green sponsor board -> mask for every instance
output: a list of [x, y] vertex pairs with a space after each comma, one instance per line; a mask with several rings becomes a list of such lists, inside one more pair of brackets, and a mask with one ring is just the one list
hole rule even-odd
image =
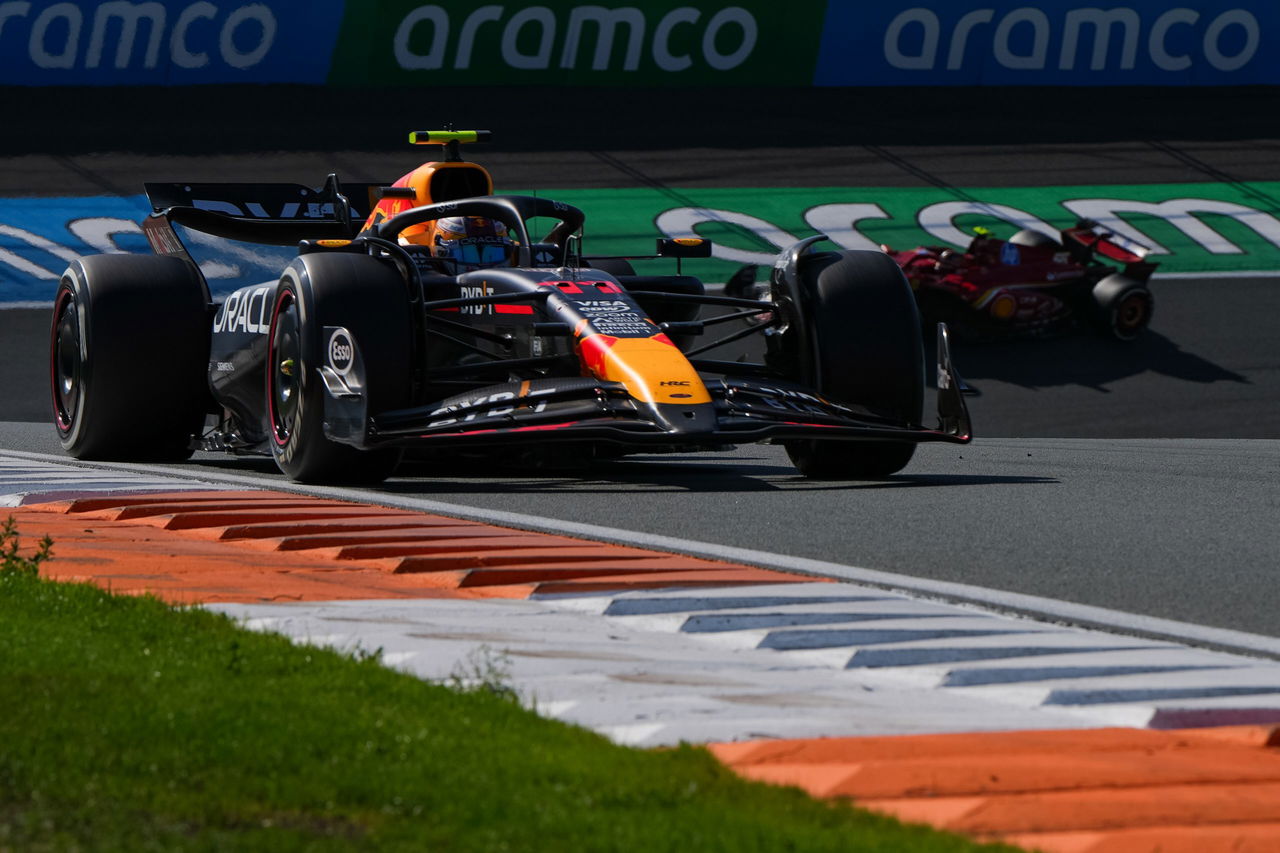
[[969, 189], [823, 188], [550, 190], [543, 193], [580, 207], [587, 213], [585, 244], [588, 255], [652, 253], [656, 236], [703, 236], [715, 241], [713, 260], [684, 262], [684, 271], [720, 282], [744, 263], [771, 265], [778, 252], [794, 241], [822, 232], [830, 237], [837, 248], [876, 249], [882, 244], [901, 250], [921, 245], [967, 246], [975, 227], [982, 226], [1005, 238], [1023, 226], [1053, 234], [1083, 218], [1091, 218], [1151, 249], [1150, 260], [1160, 263], [1159, 272], [1280, 270], [1280, 182], [1241, 184], [1210, 183]]
[[[826, 3], [814, 0], [788, 4], [751, 0], [692, 5], [671, 0], [627, 4], [550, 1], [534, 3], [491, 5], [451, 0], [426, 5], [414, 0], [377, 0], [348, 4], [329, 76], [330, 84], [357, 86], [524, 85], [674, 86], [811, 85]], [[549, 114], [577, 113], [587, 120], [603, 118], [584, 104], [548, 104]]]

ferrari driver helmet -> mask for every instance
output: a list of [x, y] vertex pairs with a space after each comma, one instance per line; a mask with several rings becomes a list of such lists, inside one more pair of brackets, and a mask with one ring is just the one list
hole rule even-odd
[[496, 265], [504, 262], [509, 258], [513, 242], [509, 237], [505, 225], [498, 221], [476, 216], [455, 216], [437, 220], [431, 240], [432, 253], [437, 257], [454, 260], [458, 271]]

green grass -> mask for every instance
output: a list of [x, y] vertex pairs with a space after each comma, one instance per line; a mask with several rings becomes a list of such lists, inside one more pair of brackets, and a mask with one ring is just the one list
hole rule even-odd
[[388, 670], [372, 655], [345, 655], [292, 644], [281, 636], [242, 631], [229, 619], [197, 609], [176, 609], [150, 597], [115, 596], [89, 585], [53, 583], [40, 578], [31, 562], [16, 558], [0, 569], [0, 850], [211, 850], [616, 851], [971, 850], [979, 847], [962, 839], [809, 798], [799, 791], [745, 782], [694, 746], [655, 751], [621, 748], [584, 729], [541, 719], [498, 691], [449, 689]]

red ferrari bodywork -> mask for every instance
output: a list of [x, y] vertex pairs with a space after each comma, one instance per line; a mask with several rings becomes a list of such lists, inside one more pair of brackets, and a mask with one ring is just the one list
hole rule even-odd
[[[1036, 231], [1020, 231], [1009, 240], [998, 239], [981, 229], [964, 252], [941, 246], [923, 246], [902, 252], [883, 247], [905, 272], [925, 320], [942, 320], [956, 328], [986, 336], [1051, 334], [1087, 321], [1120, 322], [1116, 335], [1128, 340], [1149, 321], [1152, 304], [1146, 284], [1157, 264], [1145, 261], [1147, 250], [1089, 221], [1080, 221], [1075, 227], [1061, 231], [1059, 240]], [[1122, 311], [1120, 317], [1110, 317], [1113, 307]], [[1111, 291], [1124, 290], [1123, 298]]]

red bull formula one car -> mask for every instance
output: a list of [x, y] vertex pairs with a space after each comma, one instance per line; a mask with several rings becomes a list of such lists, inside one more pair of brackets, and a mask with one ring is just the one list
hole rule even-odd
[[[636, 275], [626, 259], [584, 257], [581, 209], [548, 198], [493, 195], [489, 172], [459, 157], [459, 143], [487, 138], [486, 131], [414, 133], [410, 141], [443, 145], [445, 155], [390, 184], [340, 184], [333, 174], [319, 191], [289, 184], [146, 184], [154, 212], [142, 226], [156, 255], [97, 255], [72, 262], [57, 291], [50, 338], [54, 426], [67, 453], [84, 459], [175, 459], [199, 450], [270, 455], [287, 476], [303, 482], [377, 482], [392, 473], [404, 450], [464, 453], [571, 443], [583, 456], [707, 449], [761, 441], [782, 442], [799, 470], [812, 477], [875, 478], [906, 466], [918, 441], [968, 442], [972, 431], [943, 328], [939, 328], [937, 426], [921, 424], [925, 381], [919, 319], [910, 288], [893, 259], [879, 252], [818, 252], [816, 236], [783, 251], [762, 299], [708, 295], [699, 279], [679, 274], [680, 259], [710, 255], [704, 239], [659, 240], [657, 257], [675, 258], [676, 275]], [[215, 304], [175, 225], [235, 240], [299, 247], [277, 280], [242, 288]], [[757, 362], [715, 361], [702, 354], [727, 341], [755, 334], [765, 337], [764, 357]]]
[[[1146, 261], [1147, 249], [1086, 219], [1060, 233], [1060, 239], [1024, 228], [1006, 241], [995, 238], [985, 229], [980, 229], [965, 252], [941, 246], [924, 246], [900, 253], [884, 247], [906, 274], [925, 320], [946, 322], [959, 334], [974, 338], [1049, 336], [1084, 325], [1121, 341], [1135, 341], [1150, 322], [1154, 305], [1148, 282], [1157, 264]], [[1118, 272], [1112, 264], [1123, 265]]]

